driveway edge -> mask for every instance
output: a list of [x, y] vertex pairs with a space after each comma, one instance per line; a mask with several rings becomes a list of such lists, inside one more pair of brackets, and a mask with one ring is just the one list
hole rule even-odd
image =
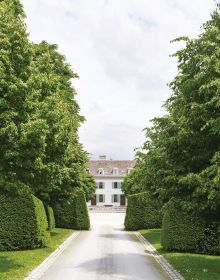
[[167, 273], [172, 280], [184, 280], [183, 276], [173, 268], [173, 266], [161, 255], [159, 253], [150, 242], [145, 239], [139, 232], [135, 232], [135, 234], [145, 248], [154, 258], [161, 266]]
[[66, 248], [68, 247], [72, 240], [73, 240], [81, 233], [79, 232], [75, 232], [65, 240], [56, 250], [52, 253], [38, 266], [29, 273], [29, 275], [23, 280], [38, 280], [46, 271], [55, 261]]

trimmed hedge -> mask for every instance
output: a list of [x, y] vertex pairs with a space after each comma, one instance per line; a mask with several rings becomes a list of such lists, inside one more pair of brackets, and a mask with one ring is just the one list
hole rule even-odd
[[5, 251], [37, 248], [46, 246], [49, 239], [49, 233], [47, 230], [48, 225], [47, 222], [45, 210], [42, 202], [34, 196], [30, 194], [26, 194], [13, 196], [0, 193], [0, 250]]
[[54, 228], [55, 228], [55, 221], [54, 212], [52, 208], [48, 205], [45, 205], [45, 209], [47, 218], [48, 225], [48, 229], [51, 230]]
[[217, 232], [217, 226], [211, 225], [207, 225], [203, 217], [202, 217], [196, 212], [188, 211], [181, 206], [181, 201], [172, 199], [168, 204], [165, 210], [162, 223], [162, 231], [161, 242], [164, 249], [168, 251], [190, 252], [212, 254], [219, 254], [219, 242]]
[[55, 219], [57, 227], [71, 229], [88, 230], [90, 227], [90, 223], [87, 205], [86, 204], [86, 200], [85, 195], [83, 190], [78, 190], [73, 196], [71, 199], [65, 202], [58, 204], [55, 205], [54, 208]]
[[131, 195], [128, 196], [128, 204], [126, 212], [125, 223], [125, 229], [128, 230], [149, 229], [152, 228], [157, 228], [161, 226], [161, 219], [160, 206], [157, 200], [151, 197], [149, 193], [147, 192]]
[[75, 210], [74, 199], [72, 198], [71, 200], [67, 201], [57, 204], [53, 207], [54, 211], [55, 221], [56, 225], [58, 228], [75, 229], [76, 227], [76, 217]]
[[82, 230], [88, 230], [90, 227], [90, 221], [89, 217], [88, 208], [86, 203], [86, 199], [85, 194], [83, 190], [79, 190], [75, 199], [75, 203], [76, 223], [76, 228]]

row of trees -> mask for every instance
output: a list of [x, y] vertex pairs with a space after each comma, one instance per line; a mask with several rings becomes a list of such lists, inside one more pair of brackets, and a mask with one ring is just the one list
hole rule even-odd
[[204, 217], [208, 224], [212, 224], [216, 225], [220, 223], [220, 7], [218, 4], [217, 8], [212, 15], [210, 20], [204, 24], [202, 32], [197, 38], [193, 39], [182, 37], [174, 41], [185, 41], [185, 47], [173, 55], [178, 59], [178, 74], [170, 85], [172, 92], [171, 97], [165, 102], [164, 106], [167, 112], [165, 116], [153, 119], [151, 127], [145, 129], [146, 133], [146, 140], [141, 151], [137, 151], [137, 163], [135, 168], [128, 176], [125, 180], [123, 187], [124, 191], [127, 195], [145, 191], [149, 192], [152, 196], [158, 198], [163, 204], [167, 204], [172, 198], [178, 199], [184, 208], [187, 210], [199, 213], [201, 217]]
[[88, 156], [79, 142], [78, 135], [78, 129], [84, 119], [79, 112], [79, 106], [75, 100], [76, 93], [71, 83], [72, 79], [78, 77], [76, 73], [72, 71], [70, 66], [58, 51], [56, 45], [51, 45], [44, 41], [38, 44], [34, 44], [29, 41], [24, 20], [25, 16], [19, 0], [5, 0], [0, 2], [0, 191], [7, 193], [22, 193], [30, 191], [46, 204], [53, 205], [58, 202], [66, 201], [76, 189], [83, 189], [87, 199], [93, 196], [95, 185], [92, 177], [86, 171]]

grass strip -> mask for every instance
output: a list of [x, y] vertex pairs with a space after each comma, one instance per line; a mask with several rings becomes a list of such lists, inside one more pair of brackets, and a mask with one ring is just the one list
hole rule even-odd
[[214, 256], [198, 254], [186, 253], [171, 252], [167, 252], [163, 250], [160, 242], [161, 238], [161, 229], [151, 229], [147, 230], [140, 230], [140, 232], [157, 250], [160, 254], [164, 256], [183, 277], [187, 280], [219, 280], [220, 274], [220, 256]]
[[0, 280], [19, 280], [23, 279], [32, 270], [48, 257], [51, 253], [69, 237], [74, 231], [69, 229], [64, 229], [56, 228], [51, 231], [51, 238], [48, 247], [39, 249], [19, 251], [4, 252], [0, 252]]

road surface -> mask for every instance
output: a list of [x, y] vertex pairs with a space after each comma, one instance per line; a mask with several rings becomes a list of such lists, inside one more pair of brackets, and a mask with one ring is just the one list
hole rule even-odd
[[82, 232], [58, 258], [48, 270], [44, 274], [41, 279], [44, 280], [124, 280], [142, 280], [146, 279], [151, 280], [164, 280], [169, 278], [152, 257], [146, 254], [143, 247], [135, 237], [123, 231], [124, 213], [90, 213], [92, 228], [92, 230]]

